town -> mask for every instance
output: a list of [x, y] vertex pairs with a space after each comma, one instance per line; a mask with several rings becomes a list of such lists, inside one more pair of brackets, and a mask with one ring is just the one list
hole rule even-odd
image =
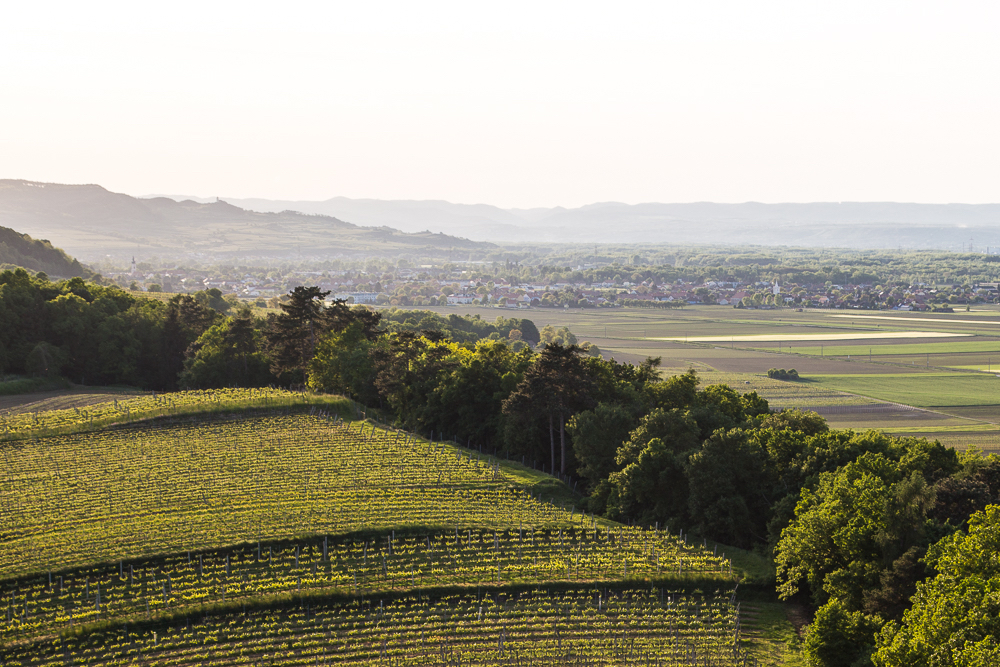
[[329, 299], [344, 299], [347, 303], [407, 307], [475, 305], [514, 309], [539, 308], [611, 308], [615, 307], [674, 308], [690, 305], [712, 305], [757, 309], [788, 308], [816, 308], [950, 312], [976, 303], [998, 303], [998, 282], [991, 282], [907, 283], [869, 276], [868, 282], [780, 282], [773, 276], [760, 280], [713, 280], [698, 276], [673, 277], [677, 271], [664, 272], [661, 268], [610, 264], [602, 267], [520, 267], [505, 263], [451, 263], [403, 268], [370, 261], [371, 266], [322, 270], [317, 267], [261, 270], [252, 267], [158, 268], [134, 261], [128, 271], [108, 271], [105, 276], [121, 287], [135, 291], [189, 293], [218, 288], [221, 294], [262, 307], [276, 307], [282, 296], [294, 287], [309, 284], [330, 292]]

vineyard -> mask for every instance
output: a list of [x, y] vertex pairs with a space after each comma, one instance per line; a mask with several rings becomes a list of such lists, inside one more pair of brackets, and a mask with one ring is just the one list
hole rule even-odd
[[147, 395], [118, 400], [114, 399], [81, 408], [72, 408], [39, 412], [20, 412], [8, 415], [0, 415], [0, 440], [22, 439], [99, 429], [114, 425], [173, 415], [206, 414], [260, 408], [298, 407], [304, 405], [315, 405], [344, 412], [352, 410], [353, 406], [347, 399], [314, 396], [280, 389], [237, 389], [185, 391], [158, 395], [154, 392]]
[[74, 409], [30, 416], [33, 422], [6, 425], [18, 437], [0, 443], [4, 465], [0, 493], [0, 664], [279, 664], [721, 664], [745, 663], [733, 590], [740, 573], [717, 547], [694, 543], [679, 526], [622, 527], [581, 512], [548, 482], [534, 485], [538, 473], [466, 448], [354, 419], [353, 406], [287, 392], [236, 390], [143, 397], [95, 407], [73, 419]]
[[614, 592], [591, 589], [561, 593], [533, 592], [443, 596], [433, 600], [411, 595], [401, 599], [358, 599], [345, 603], [303, 603], [285, 610], [254, 610], [228, 615], [203, 615], [154, 630], [142, 625], [89, 635], [73, 635], [45, 646], [14, 647], [0, 654], [7, 666], [85, 664], [124, 665], [329, 665], [653, 665], [743, 665], [737, 609], [726, 595], [677, 595], [657, 590]]

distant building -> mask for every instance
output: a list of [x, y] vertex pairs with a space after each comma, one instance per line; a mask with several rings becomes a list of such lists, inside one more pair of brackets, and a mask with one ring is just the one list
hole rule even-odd
[[341, 299], [347, 301], [353, 301], [354, 304], [376, 304], [377, 302], [378, 293], [374, 292], [344, 292], [332, 295], [334, 299]]

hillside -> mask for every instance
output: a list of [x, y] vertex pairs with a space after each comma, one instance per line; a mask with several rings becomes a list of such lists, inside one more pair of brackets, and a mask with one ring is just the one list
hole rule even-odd
[[90, 277], [94, 274], [62, 250], [53, 246], [49, 241], [36, 239], [30, 236], [5, 227], [0, 227], [0, 268], [22, 267], [32, 272], [44, 272], [53, 278]]
[[766, 244], [823, 247], [959, 249], [972, 243], [981, 250], [1000, 246], [1000, 204], [927, 204], [887, 202], [745, 203], [656, 203], [628, 204], [610, 201], [572, 208], [505, 209], [485, 204], [471, 205], [442, 201], [380, 200], [337, 197], [320, 201], [249, 199], [228, 199], [231, 203], [256, 211], [294, 211], [343, 217], [364, 225], [386, 225], [406, 231], [428, 230], [465, 236], [476, 240], [518, 244], [530, 242], [641, 243], [689, 243]]
[[388, 227], [363, 227], [326, 215], [310, 215], [291, 211], [275, 212], [254, 212], [220, 201], [206, 203], [165, 198], [142, 199], [111, 192], [98, 185], [70, 185], [39, 183], [20, 180], [0, 180], [0, 223], [38, 237], [54, 238], [69, 252], [86, 260], [110, 255], [125, 259], [134, 254], [172, 258], [196, 254], [218, 258], [273, 259], [317, 258], [348, 255], [414, 253], [423, 255], [468, 258], [470, 254], [489, 252], [494, 246], [430, 232], [404, 233]]
[[348, 401], [273, 390], [227, 390], [148, 396], [13, 419], [4, 426], [9, 474], [0, 490], [0, 591], [0, 662], [4, 664], [284, 665], [549, 664], [742, 664], [754, 655], [774, 657], [785, 648], [753, 633], [754, 616], [742, 616], [734, 594], [740, 571], [716, 544], [693, 543], [676, 527], [625, 527], [578, 511], [572, 492], [553, 478], [454, 443], [432, 441], [361, 419]]

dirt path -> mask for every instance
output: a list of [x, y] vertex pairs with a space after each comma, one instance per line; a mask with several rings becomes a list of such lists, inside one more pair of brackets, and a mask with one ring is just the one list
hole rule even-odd
[[789, 621], [793, 626], [800, 639], [804, 639], [806, 626], [812, 621], [812, 616], [807, 607], [799, 603], [785, 603], [786, 615]]

